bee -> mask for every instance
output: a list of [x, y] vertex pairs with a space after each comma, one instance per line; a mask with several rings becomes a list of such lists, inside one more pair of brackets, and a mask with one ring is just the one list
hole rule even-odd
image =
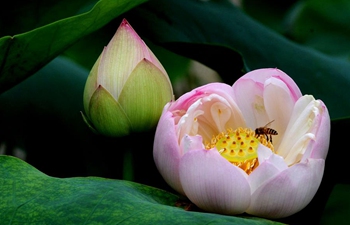
[[278, 132], [275, 130], [271, 128], [266, 127], [271, 124], [274, 120], [272, 120], [263, 127], [260, 127], [255, 129], [255, 133], [256, 137], [259, 137], [261, 135], [265, 135], [267, 141], [270, 141], [272, 144], [272, 135], [278, 135]]

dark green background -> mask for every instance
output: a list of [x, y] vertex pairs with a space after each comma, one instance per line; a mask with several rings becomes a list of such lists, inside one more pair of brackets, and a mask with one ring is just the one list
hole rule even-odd
[[[48, 1], [9, 1], [7, 6], [0, 9], [0, 134], [0, 149], [7, 155], [17, 155], [18, 147], [26, 154], [25, 162], [11, 157], [1, 156], [0, 161], [0, 220], [8, 224], [98, 224], [133, 223], [152, 224], [162, 222], [197, 224], [212, 223], [267, 224], [277, 222], [292, 224], [345, 224], [350, 206], [348, 170], [346, 160], [350, 156], [345, 142], [350, 121], [350, 102], [348, 95], [350, 84], [350, 47], [350, 1], [315, 0], [303, 1], [266, 1], [246, 0], [239, 9], [225, 0], [204, 1], [186, 0], [115, 1], [111, 0], [71, 1], [64, 0]], [[139, 35], [143, 38], [165, 67], [174, 86], [184, 79], [191, 79], [188, 69], [190, 60], [196, 60], [216, 71], [224, 83], [231, 84], [244, 73], [253, 69], [265, 67], [276, 67], [284, 71], [294, 79], [304, 94], [311, 94], [326, 103], [332, 120], [330, 149], [326, 162], [324, 178], [314, 199], [304, 210], [288, 218], [270, 221], [245, 215], [232, 217], [199, 212], [189, 212], [177, 206], [178, 196], [162, 179], [155, 167], [152, 155], [154, 130], [121, 138], [108, 138], [93, 134], [84, 123], [81, 117], [83, 88], [90, 69], [105, 46], [114, 34], [123, 18], [126, 18]], [[117, 216], [129, 212], [126, 217]]]

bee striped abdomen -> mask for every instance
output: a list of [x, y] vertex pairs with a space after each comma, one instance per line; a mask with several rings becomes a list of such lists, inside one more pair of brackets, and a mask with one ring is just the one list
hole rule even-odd
[[260, 127], [255, 129], [255, 133], [256, 137], [259, 137], [261, 135], [265, 135], [266, 140], [271, 142], [272, 144], [272, 135], [278, 135], [278, 132], [275, 130], [271, 128], [266, 127], [270, 124], [270, 123], [274, 122], [272, 121], [270, 122], [263, 127]]

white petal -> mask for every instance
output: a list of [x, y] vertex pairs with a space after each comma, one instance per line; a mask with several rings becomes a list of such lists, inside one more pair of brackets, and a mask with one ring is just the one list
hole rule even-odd
[[319, 109], [319, 114], [316, 115], [314, 126], [311, 131], [312, 134], [315, 134], [315, 139], [311, 140], [307, 149], [302, 159], [302, 162], [308, 158], [317, 158], [326, 159], [326, 157], [328, 153], [330, 138], [330, 117], [327, 109], [323, 102], [320, 100], [316, 100], [321, 103], [320, 104]]
[[296, 103], [290, 120], [284, 136], [282, 141], [280, 145], [277, 150], [277, 153], [285, 158], [288, 165], [291, 165], [298, 162], [294, 160], [299, 160], [306, 149], [310, 140], [314, 139], [314, 134], [310, 133], [315, 125], [315, 120], [318, 109], [317, 108], [319, 104], [313, 97], [309, 95], [305, 95], [300, 98]]
[[250, 204], [250, 188], [247, 179], [247, 175], [244, 171], [230, 163], [220, 155], [216, 149], [212, 150], [196, 150], [190, 151], [181, 158], [180, 163], [180, 180], [184, 191], [187, 197], [195, 204], [202, 209], [207, 211], [225, 214], [239, 214], [244, 212]]
[[186, 134], [194, 136], [194, 135], [198, 134], [198, 122], [197, 117], [203, 114], [204, 113], [200, 108], [201, 104], [201, 99], [199, 99], [189, 107], [185, 115], [182, 116], [179, 121], [177, 125], [177, 136], [179, 137], [179, 141], [180, 141], [182, 137]]
[[235, 129], [239, 127], [244, 127], [245, 125], [244, 119], [240, 110], [234, 102], [230, 102], [229, 99], [226, 99], [216, 94], [212, 94], [207, 96], [202, 99], [203, 109], [206, 113], [200, 118], [201, 122], [209, 124], [214, 125], [215, 135], [229, 128]]
[[289, 165], [291, 165], [301, 160], [310, 143], [310, 141], [315, 139], [315, 135], [311, 133], [307, 133], [301, 137], [300, 137], [299, 141], [298, 139], [291, 148], [293, 150], [289, 152], [289, 153], [285, 158], [285, 162]]
[[274, 166], [280, 170], [283, 170], [287, 168], [287, 164], [285, 162], [283, 157], [273, 153], [270, 149], [265, 146], [260, 144], [258, 148], [258, 156], [259, 164], [261, 164], [267, 161], [274, 165]]
[[202, 138], [202, 137], [198, 135], [194, 136], [185, 135], [182, 139], [180, 143], [180, 147], [182, 150], [182, 154], [184, 154], [191, 150], [200, 149], [204, 149]]
[[179, 121], [177, 127], [177, 133], [180, 141], [183, 136], [187, 134], [193, 136], [198, 135], [202, 136], [204, 142], [210, 142], [213, 136], [215, 136], [219, 133], [224, 131], [228, 128], [232, 128], [234, 129], [240, 126], [244, 127], [245, 123], [242, 115], [237, 105], [236, 105], [219, 95], [215, 94], [210, 94], [209, 96], [205, 96], [199, 99], [191, 105], [186, 112]]
[[218, 130], [220, 131], [224, 131], [226, 128], [226, 123], [230, 120], [231, 116], [232, 112], [231, 114], [232, 109], [228, 107], [228, 106], [221, 102], [217, 102], [213, 104], [212, 105], [210, 108], [211, 116], [213, 119]]
[[268, 160], [273, 153], [269, 148], [261, 144], [259, 144], [258, 149], [258, 160], [260, 164], [266, 160]]
[[264, 96], [264, 103], [266, 111], [269, 117], [269, 121], [260, 121], [259, 126], [263, 126], [269, 122], [275, 121], [269, 126], [278, 132], [277, 136], [273, 138], [274, 147], [278, 149], [278, 147], [286, 129], [292, 113], [295, 102], [290, 90], [286, 84], [282, 80], [272, 77], [265, 81]]

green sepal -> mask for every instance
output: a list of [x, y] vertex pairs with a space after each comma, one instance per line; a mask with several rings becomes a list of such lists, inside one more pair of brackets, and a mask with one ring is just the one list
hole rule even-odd
[[100, 63], [100, 60], [101, 56], [99, 56], [92, 68], [90, 72], [88, 77], [87, 77], [84, 89], [83, 96], [83, 101], [85, 113], [87, 114], [88, 117], [89, 113], [90, 101], [93, 94], [96, 90], [97, 84], [96, 84], [98, 72], [98, 68]]
[[165, 105], [167, 103], [172, 100], [173, 96], [172, 86], [168, 79], [167, 75], [161, 72], [156, 66], [146, 59], [144, 59], [137, 65], [130, 75], [121, 92], [118, 101], [124, 110], [130, 120], [133, 130], [137, 132], [146, 131], [156, 126]]
[[99, 86], [94, 93], [91, 98], [89, 108], [89, 117], [91, 122], [98, 132], [98, 133], [102, 134], [106, 136], [117, 137], [128, 135], [130, 133], [131, 127], [129, 120], [122, 107], [106, 89], [100, 85]]
[[97, 130], [93, 127], [93, 125], [87, 116], [85, 116], [85, 115], [81, 110], [80, 112], [84, 121], [87, 125], [95, 134], [99, 134]]

